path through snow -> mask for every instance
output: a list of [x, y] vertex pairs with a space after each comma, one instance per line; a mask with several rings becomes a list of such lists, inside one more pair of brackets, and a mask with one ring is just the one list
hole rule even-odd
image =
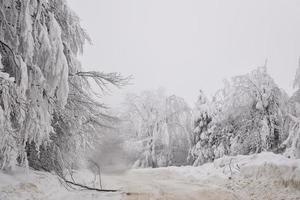
[[214, 200], [218, 199], [229, 200], [235, 200], [239, 199], [234, 193], [229, 190], [225, 188], [220, 187], [217, 185], [198, 182], [193, 180], [186, 177], [183, 177], [172, 170], [167, 168], [165, 169], [133, 170], [122, 176], [108, 177], [104, 177], [104, 182], [106, 179], [109, 184], [106, 184], [106, 187], [111, 187], [122, 186], [119, 188], [126, 192], [124, 196], [124, 200], [150, 200], [154, 199], [165, 200]]

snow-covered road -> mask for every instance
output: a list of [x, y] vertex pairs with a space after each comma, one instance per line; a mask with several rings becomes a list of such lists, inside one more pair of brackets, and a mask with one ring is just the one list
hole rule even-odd
[[[189, 166], [181, 167], [172, 167], [152, 169], [138, 169], [130, 170], [125, 173], [110, 175], [103, 175], [102, 182], [105, 189], [118, 189], [122, 191], [118, 193], [102, 193], [90, 191], [74, 190], [68, 191], [61, 185], [56, 176], [43, 172], [31, 171], [26, 175], [20, 172], [10, 175], [0, 172], [0, 200], [77, 200], [186, 200], [260, 200], [264, 199], [277, 200], [300, 200], [300, 160], [288, 159], [280, 155], [276, 155], [272, 153], [262, 153], [262, 154], [247, 156], [225, 157], [199, 167], [193, 167]], [[92, 186], [91, 181], [94, 178], [92, 174], [83, 170], [76, 174], [76, 180], [84, 184], [88, 184]]]
[[215, 184], [202, 183], [187, 177], [183, 177], [174, 171], [167, 168], [160, 169], [153, 169], [133, 170], [129, 172], [124, 175], [118, 176], [105, 176], [104, 180], [106, 183], [105, 187], [119, 187], [126, 193], [122, 196], [126, 200], [150, 200], [154, 199], [165, 200], [213, 200], [217, 199], [230, 200], [240, 199], [231, 191], [223, 187], [221, 187]]
[[128, 194], [123, 198], [129, 200], [150, 200], [154, 199], [169, 200], [255, 200], [267, 199], [278, 200], [300, 200], [300, 160], [296, 160], [288, 159], [281, 155], [276, 155], [272, 153], [262, 153], [262, 154], [247, 156], [225, 157], [199, 167], [193, 167], [189, 166], [181, 167], [172, 167], [152, 169], [136, 169], [119, 176], [103, 176], [105, 187], [119, 188]]

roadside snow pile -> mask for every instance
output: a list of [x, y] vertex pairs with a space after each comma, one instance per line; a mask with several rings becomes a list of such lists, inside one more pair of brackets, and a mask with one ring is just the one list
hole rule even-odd
[[[287, 158], [282, 155], [275, 154], [270, 152], [262, 152], [264, 153], [249, 155], [227, 156], [217, 159], [211, 163], [207, 163], [201, 166], [197, 167], [188, 166], [182, 167], [177, 167], [159, 168], [158, 170], [169, 170], [173, 171], [178, 174], [188, 178], [205, 180], [211, 178], [211, 176], [218, 176], [221, 178], [231, 178], [237, 175], [247, 177], [260, 177], [281, 178], [284, 180], [293, 179], [300, 182], [300, 159], [291, 159]], [[274, 177], [274, 172], [276, 174]]]
[[[194, 173], [194, 178], [200, 181], [204, 181], [207, 183], [218, 185], [232, 191], [238, 196], [243, 197], [242, 199], [269, 199], [276, 200], [289, 199], [293, 200], [300, 199], [300, 159], [290, 159], [280, 155], [269, 152], [263, 152], [263, 153], [252, 155], [224, 157], [216, 160], [212, 163], [205, 164], [197, 169], [199, 173], [198, 174]], [[191, 172], [187, 175], [192, 176]]]
[[[300, 159], [290, 159], [283, 156], [268, 152], [263, 152], [263, 153], [252, 155], [226, 156], [218, 159], [211, 163], [207, 163], [198, 167], [187, 166], [181, 167], [171, 167], [152, 169], [140, 169], [132, 170], [130, 178], [135, 177], [142, 179], [149, 179], [149, 184], [154, 181], [157, 186], [161, 183], [172, 185], [173, 188], [177, 188], [178, 184], [185, 184], [184, 190], [188, 190], [197, 184], [198, 190], [211, 191], [218, 196], [221, 191], [232, 194], [235, 197], [231, 199], [246, 200], [259, 200], [263, 199], [282, 200], [300, 200]], [[200, 192], [198, 192], [198, 195], [206, 196]], [[226, 199], [220, 195], [220, 199]]]
[[58, 179], [50, 174], [41, 172], [33, 171], [28, 170], [26, 173], [25, 169], [18, 168], [13, 174], [6, 174], [2, 172], [0, 174], [0, 199], [2, 200], [33, 199], [41, 199], [47, 196], [50, 197], [50, 194], [55, 195], [57, 189], [60, 185]]
[[34, 199], [39, 200], [81, 200], [83, 199], [88, 200], [92, 199], [111, 200], [117, 200], [121, 199], [121, 193], [103, 193], [94, 191], [82, 190], [68, 190], [62, 185], [57, 176], [50, 173], [30, 170], [26, 171], [25, 169], [21, 168], [17, 168], [13, 174], [7, 174], [3, 172], [0, 172], [0, 200], [30, 200]]
[[[226, 178], [232, 178], [233, 176], [240, 175], [247, 177], [251, 177], [262, 176], [266, 177], [273, 176], [274, 172], [271, 166], [280, 170], [276, 172], [284, 179], [293, 178], [300, 181], [300, 159], [291, 159], [287, 158], [282, 155], [276, 154], [269, 152], [262, 152], [264, 153], [249, 155], [227, 156], [217, 159], [211, 163], [207, 163], [197, 167], [190, 166], [178, 167], [170, 167], [151, 169], [136, 169], [137, 172], [153, 171], [154, 174], [156, 170], [158, 174], [159, 173], [168, 172], [178, 176], [197, 180], [201, 179], [202, 181], [213, 177]], [[278, 178], [278, 175], [275, 177]]]

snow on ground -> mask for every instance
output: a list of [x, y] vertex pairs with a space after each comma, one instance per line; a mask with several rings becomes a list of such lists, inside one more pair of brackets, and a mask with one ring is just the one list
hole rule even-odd
[[[300, 200], [300, 160], [288, 159], [281, 155], [276, 155], [272, 153], [261, 153], [261, 154], [246, 156], [224, 157], [199, 167], [193, 167], [189, 166], [181, 167], [171, 167], [152, 169], [134, 169], [122, 174], [105, 175], [101, 178], [105, 189], [120, 189], [125, 193], [103, 193], [87, 191], [68, 191], [63, 187], [55, 176], [48, 173], [31, 171], [26, 175], [21, 171], [16, 172], [12, 175], [0, 173], [0, 200], [46, 199], [51, 200], [57, 199], [70, 200], [77, 200], [81, 199], [88, 200], [92, 199], [111, 200], [123, 199], [128, 200], [155, 200], [157, 199], [168, 200], [258, 200], [266, 199], [275, 200]], [[76, 174], [75, 178], [79, 181], [89, 184], [94, 177], [88, 172], [83, 170]]]
[[121, 199], [121, 193], [100, 193], [95, 191], [79, 190], [67, 190], [61, 183], [58, 178], [54, 175], [49, 173], [30, 170], [27, 171], [19, 168], [17, 171], [12, 174], [6, 174], [0, 171], [0, 200], [90, 200], [94, 199], [109, 200], [117, 200]]

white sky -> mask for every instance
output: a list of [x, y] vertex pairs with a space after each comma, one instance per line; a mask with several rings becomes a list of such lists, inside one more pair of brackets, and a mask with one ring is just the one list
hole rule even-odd
[[199, 89], [203, 89], [208, 95], [212, 95], [218, 88], [222, 87], [222, 79], [237, 75], [246, 73], [258, 66], [263, 65], [266, 58], [268, 58], [268, 70], [277, 83], [290, 94], [292, 93], [292, 85], [300, 54], [300, 0], [149, 0], [68, 0], [69, 5], [78, 14], [82, 21], [82, 26], [87, 30], [93, 41], [93, 46], [86, 46], [84, 54], [81, 59], [84, 67], [90, 70], [98, 70], [108, 72], [118, 71], [125, 75], [134, 75], [133, 84], [120, 91], [114, 91], [107, 100], [109, 104], [114, 105], [119, 103], [124, 92], [138, 92], [145, 89], [155, 89], [162, 86], [171, 94], [175, 94], [184, 98], [192, 105], [196, 100]]

